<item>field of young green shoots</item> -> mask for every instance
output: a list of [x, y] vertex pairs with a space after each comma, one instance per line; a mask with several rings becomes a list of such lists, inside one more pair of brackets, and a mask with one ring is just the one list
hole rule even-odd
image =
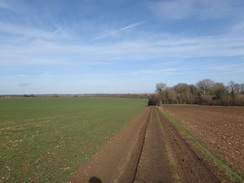
[[113, 136], [132, 119], [143, 110], [147, 103], [147, 101], [143, 99], [95, 98], [0, 98], [0, 154], [1, 158], [0, 165], [0, 182], [63, 182], [71, 172], [73, 172], [86, 160], [102, 147], [101, 146]]

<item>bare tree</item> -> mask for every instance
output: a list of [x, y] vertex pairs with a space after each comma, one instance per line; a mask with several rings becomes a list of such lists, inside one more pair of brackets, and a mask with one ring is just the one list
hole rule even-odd
[[156, 92], [160, 94], [162, 94], [165, 89], [166, 89], [166, 84], [164, 83], [157, 83], [156, 86]]
[[233, 82], [235, 81], [230, 81], [228, 87], [230, 93], [233, 103], [234, 103], [237, 93], [239, 93], [239, 92], [241, 89], [241, 85], [237, 83]]
[[233, 93], [239, 93], [241, 88], [241, 85], [237, 83], [233, 82], [235, 81], [230, 81], [229, 84], [230, 92]]
[[244, 83], [241, 83], [240, 86], [240, 93], [243, 94], [244, 94]]
[[214, 81], [213, 81], [209, 79], [206, 79], [202, 80], [198, 82], [197, 81], [196, 87], [197, 85], [197, 88], [201, 94], [210, 94], [212, 86], [214, 85]]

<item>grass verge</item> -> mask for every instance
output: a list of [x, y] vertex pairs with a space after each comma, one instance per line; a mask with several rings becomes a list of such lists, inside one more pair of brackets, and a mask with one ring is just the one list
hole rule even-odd
[[191, 141], [194, 146], [204, 154], [204, 156], [214, 162], [220, 169], [222, 171], [232, 180], [236, 182], [243, 183], [244, 181], [243, 176], [244, 175], [239, 172], [227, 162], [215, 154], [210, 151], [202, 144], [201, 140], [192, 135], [190, 131], [185, 128], [182, 124], [170, 116], [163, 107], [160, 107], [159, 109], [173, 126], [182, 134], [188, 139]]

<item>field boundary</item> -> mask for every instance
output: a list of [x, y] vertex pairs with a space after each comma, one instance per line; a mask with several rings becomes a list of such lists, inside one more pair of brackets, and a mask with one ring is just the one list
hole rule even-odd
[[201, 141], [201, 140], [192, 135], [192, 133], [184, 127], [181, 123], [176, 120], [162, 107], [158, 107], [158, 108], [164, 115], [171, 124], [176, 128], [178, 132], [186, 137], [194, 146], [196, 148], [202, 152], [202, 153], [205, 157], [206, 158], [212, 162], [227, 176], [233, 181], [242, 183], [243, 182], [244, 182], [243, 174], [238, 171], [232, 166], [227, 162], [206, 148]]

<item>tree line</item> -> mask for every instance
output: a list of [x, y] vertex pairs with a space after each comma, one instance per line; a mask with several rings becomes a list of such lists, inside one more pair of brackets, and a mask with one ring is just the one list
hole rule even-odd
[[172, 87], [168, 87], [165, 83], [156, 83], [156, 90], [155, 94], [150, 95], [148, 105], [172, 104], [188, 104], [211, 105], [224, 105], [228, 106], [233, 105], [240, 106], [244, 106], [244, 83], [237, 83], [231, 80], [226, 86], [222, 83], [216, 82], [210, 79], [205, 79], [197, 82], [196, 85], [183, 83], [179, 83]]

